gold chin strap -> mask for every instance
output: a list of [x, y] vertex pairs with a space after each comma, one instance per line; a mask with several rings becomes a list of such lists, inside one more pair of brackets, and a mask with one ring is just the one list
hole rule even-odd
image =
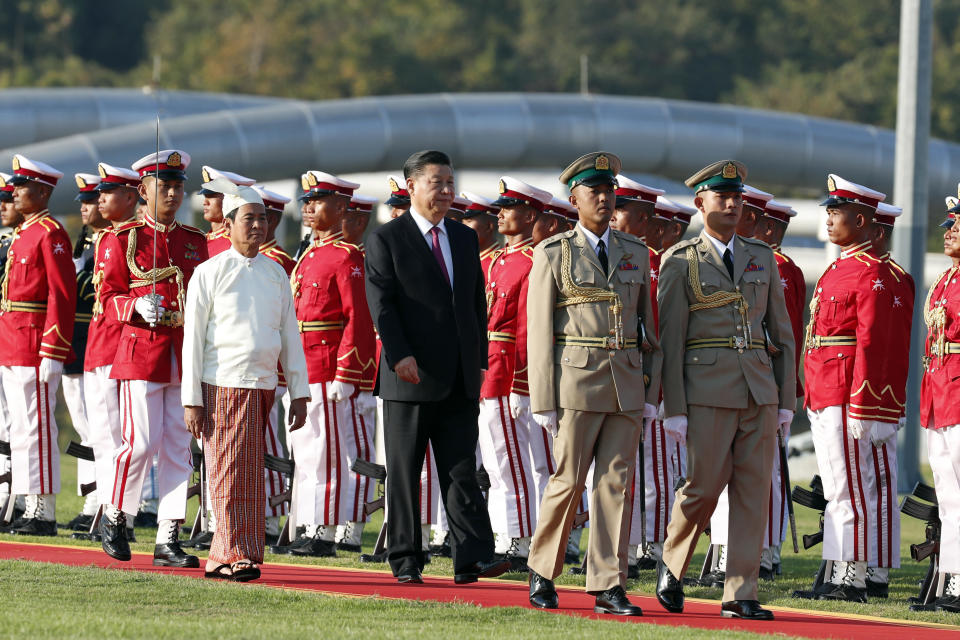
[[688, 263], [689, 282], [697, 302], [689, 306], [690, 312], [706, 309], [718, 308], [730, 304], [736, 304], [740, 315], [744, 341], [748, 345], [752, 343], [752, 328], [748, 314], [749, 306], [743, 295], [739, 292], [718, 291], [709, 295], [703, 293], [699, 279], [699, 262], [696, 249], [693, 245], [687, 247], [685, 255]]
[[572, 263], [569, 239], [562, 239], [561, 244], [561, 275], [563, 288], [571, 294], [567, 297], [559, 299], [555, 308], [561, 308], [573, 305], [600, 302], [610, 302], [609, 315], [610, 325], [614, 327], [614, 337], [617, 345], [624, 344], [622, 314], [623, 305], [619, 294], [613, 291], [596, 287], [583, 287], [576, 284], [572, 275]]
[[[131, 229], [126, 254], [127, 266], [133, 278], [130, 283], [130, 288], [150, 286], [154, 283], [173, 276], [176, 281], [178, 291], [177, 295], [178, 311], [171, 315], [181, 314], [184, 307], [184, 299], [183, 274], [180, 268], [174, 265], [145, 271], [141, 270], [134, 260], [136, 249], [136, 229]], [[155, 234], [154, 243], [158, 242]], [[182, 326], [182, 316], [180, 316], [180, 323]]]

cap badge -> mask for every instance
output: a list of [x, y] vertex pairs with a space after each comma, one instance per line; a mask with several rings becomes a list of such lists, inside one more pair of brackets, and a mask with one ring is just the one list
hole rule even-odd
[[836, 183], [833, 177], [832, 176], [828, 176], [827, 182], [828, 192], [832, 192], [837, 190]]
[[505, 182], [501, 179], [500, 181], [499, 179], [499, 193], [501, 194], [505, 193], [507, 189], [506, 188]]
[[[949, 197], [946, 199], [947, 203], [947, 208], [949, 209], [955, 207], [958, 203], [958, 198]], [[1, 178], [0, 178], [1, 181], [3, 179]]]
[[725, 179], [733, 179], [738, 176], [738, 172], [736, 166], [731, 162], [729, 162], [724, 165], [721, 176]]
[[102, 179], [103, 178], [107, 178], [108, 176], [107, 172], [102, 164], [98, 164], [98, 172]]
[[166, 164], [171, 167], [179, 167], [181, 164], [181, 155], [177, 152], [173, 152], [175, 153], [170, 154], [167, 159]]
[[609, 159], [604, 155], [599, 155], [595, 160], [595, 164], [594, 169], [600, 171], [610, 171]]
[[301, 187], [303, 191], [308, 191], [309, 189], [309, 185], [306, 176], [302, 176], [301, 179]]
[[308, 173], [307, 175], [307, 179], [308, 185], [312, 187], [317, 185], [318, 184], [318, 180], [317, 179], [313, 173]]
[[392, 192], [396, 192], [400, 190], [400, 188], [398, 184], [395, 179], [391, 177], [390, 179], [389, 177], [389, 186]]
[[78, 188], [82, 189], [86, 187], [87, 185], [86, 181], [80, 176], [78, 174], [75, 178], [76, 183]]
[[207, 169], [208, 168], [203, 167], [201, 172], [202, 176], [203, 182], [210, 182], [211, 180], [210, 175]]
[[0, 188], [2, 188], [6, 187], [6, 181], [1, 175], [0, 177]]
[[21, 168], [20, 162], [18, 157], [14, 156], [12, 163], [12, 166], [14, 170], [20, 170]]

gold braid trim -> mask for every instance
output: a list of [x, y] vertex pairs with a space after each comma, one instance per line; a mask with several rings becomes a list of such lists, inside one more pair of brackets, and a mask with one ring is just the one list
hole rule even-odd
[[952, 267], [940, 275], [934, 286], [930, 287], [923, 306], [924, 321], [929, 331], [927, 340], [931, 345], [931, 353], [936, 357], [942, 358], [947, 355], [945, 329], [947, 314], [944, 306], [939, 304], [931, 305], [933, 294], [938, 285], [945, 280], [949, 280], [952, 276], [957, 267]]
[[[177, 301], [179, 310], [184, 310], [184, 300], [183, 273], [179, 267], [172, 265], [147, 271], [141, 270], [135, 261], [136, 241], [136, 229], [130, 229], [126, 255], [127, 265], [132, 277], [129, 288], [152, 286], [159, 281], [174, 276], [177, 284]], [[155, 234], [152, 242], [158, 242]]]
[[706, 309], [717, 308], [731, 304], [736, 304], [740, 314], [746, 343], [750, 344], [752, 340], [752, 330], [748, 314], [749, 306], [743, 295], [739, 292], [718, 291], [707, 296], [703, 293], [699, 279], [699, 261], [695, 247], [691, 245], [687, 247], [685, 256], [689, 265], [688, 274], [689, 283], [697, 302], [689, 306], [690, 312]]
[[614, 328], [617, 345], [623, 343], [622, 311], [623, 307], [620, 295], [613, 291], [596, 287], [583, 287], [576, 284], [572, 275], [572, 260], [569, 239], [562, 239], [561, 244], [561, 277], [563, 290], [571, 294], [566, 297], [560, 298], [556, 304], [556, 309], [574, 305], [601, 302], [610, 302], [609, 315], [610, 323]]

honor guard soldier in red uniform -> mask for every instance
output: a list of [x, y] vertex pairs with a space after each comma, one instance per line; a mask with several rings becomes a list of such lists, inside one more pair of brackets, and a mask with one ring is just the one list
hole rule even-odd
[[671, 224], [667, 226], [663, 234], [662, 241], [662, 251], [665, 252], [670, 248], [682, 240], [688, 228], [693, 216], [697, 214], [697, 209], [683, 205], [674, 201], [670, 201], [679, 209], [674, 214]]
[[[223, 213], [222, 208], [223, 194], [207, 189], [201, 189], [198, 194], [203, 196], [203, 213], [204, 219], [211, 224], [211, 231], [206, 235], [208, 244], [208, 255], [212, 257], [230, 248], [231, 244], [223, 224]], [[223, 178], [239, 186], [254, 186], [255, 180], [232, 172], [219, 170], [206, 165], [201, 168], [202, 179], [204, 183], [210, 182], [218, 178]]]
[[617, 179], [616, 200], [616, 210], [609, 225], [616, 230], [633, 235], [641, 240], [645, 240], [647, 223], [654, 213], [654, 207], [657, 197], [662, 196], [665, 191], [644, 185], [624, 175], [618, 175]]
[[446, 217], [457, 222], [461, 222], [464, 214], [470, 204], [469, 200], [461, 196], [455, 196]]
[[[289, 276], [296, 262], [277, 242], [275, 234], [283, 215], [284, 208], [292, 199], [264, 188], [259, 185], [253, 185], [253, 189], [258, 193], [263, 201], [267, 214], [268, 225], [266, 242], [260, 246], [260, 252], [280, 264]], [[268, 448], [267, 453], [271, 453]]]
[[810, 305], [810, 320], [805, 333], [804, 350], [807, 407], [825, 498], [829, 501], [824, 516], [823, 557], [827, 564], [829, 580], [815, 591], [794, 593], [798, 597], [866, 602], [870, 585], [875, 594], [882, 597], [886, 584], [867, 585], [867, 567], [875, 558], [882, 569], [899, 564], [899, 519], [895, 503], [878, 504], [878, 466], [895, 502], [896, 464], [889, 462], [894, 453], [888, 445], [895, 437], [905, 404], [905, 390], [913, 298], [905, 299], [893, 269], [878, 256], [870, 240], [872, 222], [885, 195], [832, 174], [828, 177], [827, 230], [830, 240], [844, 249], [819, 280]]
[[125, 522], [136, 515], [142, 488], [155, 454], [158, 458], [158, 529], [153, 561], [158, 566], [199, 567], [198, 559], [183, 552], [179, 542], [180, 525], [185, 518], [187, 485], [192, 468], [191, 435], [186, 429], [180, 395], [183, 303], [193, 270], [208, 257], [204, 232], [181, 224], [174, 217], [182, 202], [189, 155], [180, 150], [166, 150], [146, 156], [131, 166], [140, 176], [139, 195], [148, 202], [145, 218], [123, 224], [101, 240], [105, 260], [99, 299], [108, 318], [123, 324], [110, 378], [120, 381], [120, 398], [122, 443], [114, 455], [114, 475], [112, 495], [100, 523], [103, 550], [118, 561], [131, 559]]
[[[12, 229], [20, 223], [22, 217], [16, 212], [13, 201], [13, 185], [8, 182], [13, 175], [0, 172], [0, 227], [6, 227]], [[0, 380], [0, 441], [9, 442], [10, 419], [4, 394], [2, 382]], [[12, 232], [0, 234], [0, 285], [4, 279], [7, 255], [12, 239]], [[6, 506], [10, 495], [10, 483], [1, 483], [0, 488], [0, 507]], [[10, 473], [10, 456], [4, 453], [0, 453], [0, 474]], [[23, 511], [23, 499], [21, 496], [16, 508], [17, 520]], [[10, 530], [7, 526], [2, 530]]]
[[10, 418], [11, 494], [25, 496], [26, 509], [22, 520], [10, 527], [17, 534], [51, 536], [56, 535], [55, 498], [60, 489], [59, 451], [57, 443], [58, 430], [54, 417], [56, 394], [65, 363], [74, 360], [71, 344], [76, 306], [76, 282], [70, 240], [63, 226], [48, 214], [47, 203], [62, 173], [47, 164], [16, 154], [13, 159], [14, 206], [19, 218], [7, 256], [0, 300], [0, 376]]
[[960, 425], [960, 405], [955, 401], [960, 388], [960, 282], [960, 227], [956, 223], [957, 198], [947, 198], [948, 217], [940, 226], [944, 228], [944, 252], [953, 264], [938, 277], [928, 293], [923, 308], [927, 334], [924, 357], [924, 372], [921, 387], [920, 420], [925, 429], [928, 456], [936, 490], [941, 530], [939, 545], [939, 573], [949, 576], [942, 595], [928, 605], [913, 605], [911, 610], [934, 610], [960, 613]]
[[391, 196], [383, 203], [391, 208], [390, 217], [395, 218], [400, 216], [410, 208], [411, 204], [409, 193], [406, 188], [406, 183], [404, 179], [398, 176], [390, 175], [388, 178]]
[[754, 238], [757, 226], [765, 210], [766, 203], [772, 199], [773, 195], [755, 188], [749, 185], [744, 185], [742, 214], [736, 230], [737, 234], [745, 238]]
[[[96, 188], [101, 179], [97, 174], [76, 173], [75, 180], [78, 190], [75, 200], [80, 202], [80, 212], [83, 225], [73, 249], [73, 259], [76, 271], [77, 301], [72, 347], [77, 359], [65, 366], [61, 380], [61, 385], [71, 422], [83, 446], [91, 446], [90, 422], [85, 401], [83, 372], [88, 333], [94, 301], [93, 271], [94, 267], [94, 236], [99, 229], [110, 225], [100, 216], [98, 208], [99, 193]], [[86, 496], [81, 512], [67, 524], [67, 529], [78, 531], [88, 531], [96, 512], [98, 504], [95, 492], [91, 491]], [[77, 459], [77, 494], [83, 497], [83, 486], [95, 482], [95, 466], [92, 461]]]
[[488, 364], [480, 394], [479, 443], [483, 465], [489, 476], [488, 508], [498, 559], [510, 560], [512, 571], [525, 571], [530, 539], [536, 526], [538, 506], [529, 439], [542, 430], [530, 420], [527, 374], [526, 323], [527, 284], [533, 258], [532, 230], [537, 218], [552, 197], [550, 193], [505, 175], [499, 182], [500, 196], [492, 205], [499, 207], [498, 230], [507, 240], [507, 246], [491, 255], [485, 275], [488, 331]]
[[[139, 174], [129, 169], [101, 163], [97, 167], [101, 179], [96, 187], [98, 195], [98, 211], [108, 226], [96, 231], [93, 237], [95, 256], [93, 271], [94, 300], [84, 361], [84, 394], [88, 415], [91, 419], [91, 445], [94, 451], [98, 506], [111, 504], [114, 478], [114, 452], [122, 446], [120, 402], [120, 382], [111, 378], [111, 371], [124, 325], [108, 315], [103, 305], [102, 286], [106, 262], [113, 257], [113, 251], [107, 252], [103, 239], [116, 228], [135, 219], [139, 198], [138, 189], [140, 182]], [[127, 522], [128, 530], [132, 536], [133, 520]]]
[[493, 201], [486, 198], [470, 192], [462, 192], [460, 196], [470, 202], [466, 209], [461, 221], [474, 230], [477, 234], [480, 253], [481, 266], [486, 276], [491, 256], [502, 247], [497, 241], [498, 209], [492, 205]]
[[[763, 215], [757, 224], [754, 237], [765, 242], [773, 249], [796, 344], [803, 345], [803, 315], [806, 304], [806, 285], [803, 273], [797, 264], [784, 253], [780, 245], [790, 220], [798, 214], [792, 207], [772, 199], [766, 202]], [[761, 579], [771, 579], [780, 572], [781, 556], [781, 546], [787, 532], [788, 522], [787, 502], [792, 498], [784, 494], [782, 481], [780, 477], [780, 461], [779, 456], [774, 459], [770, 509], [761, 564]], [[803, 397], [804, 391], [799, 376], [799, 356], [794, 364], [797, 375], [797, 398]], [[782, 434], [784, 447], [788, 441], [790, 433], [789, 424]]]
[[311, 393], [305, 427], [291, 434], [291, 448], [296, 459], [297, 507], [298, 524], [306, 525], [305, 536], [289, 548], [292, 555], [333, 556], [337, 525], [364, 522], [362, 497], [357, 492], [357, 474], [350, 469], [357, 456], [357, 442], [353, 431], [350, 399], [362, 382], [364, 370], [374, 356], [374, 334], [365, 296], [362, 254], [357, 247], [343, 241], [342, 220], [353, 192], [359, 185], [322, 172], [311, 171], [306, 174], [310, 191], [306, 196], [314, 203], [312, 219], [316, 240], [299, 260], [291, 276], [296, 311], [306, 354]]

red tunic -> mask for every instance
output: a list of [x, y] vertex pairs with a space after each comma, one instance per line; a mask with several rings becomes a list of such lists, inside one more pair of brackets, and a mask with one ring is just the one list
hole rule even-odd
[[481, 251], [479, 255], [481, 264], [482, 272], [486, 278], [493, 255], [497, 252], [502, 250], [501, 246], [495, 244], [490, 247]]
[[296, 312], [306, 357], [309, 383], [314, 384], [336, 380], [360, 386], [374, 357], [375, 349], [373, 324], [365, 298], [363, 255], [357, 247], [342, 240], [342, 232], [314, 242], [298, 261], [291, 276]]
[[481, 390], [480, 398], [493, 398], [514, 393], [525, 396], [529, 395], [527, 375], [527, 350], [526, 311], [528, 280], [533, 261], [532, 239], [527, 239], [518, 244], [498, 250], [490, 256], [486, 273], [486, 283], [488, 326], [488, 366]]
[[291, 274], [296, 262], [283, 248], [278, 245], [276, 239], [274, 239], [260, 246], [260, 252], [281, 265], [284, 269], [288, 276]]
[[76, 271], [73, 263], [71, 242], [63, 226], [44, 210], [26, 218], [14, 231], [12, 243], [9, 248], [0, 298], [0, 366], [38, 366], [42, 357], [71, 363], [75, 356], [71, 347], [75, 319], [77, 295]]
[[[774, 247], [774, 254], [777, 262], [780, 280], [783, 288], [788, 314], [790, 319], [794, 337], [798, 352], [802, 351], [803, 327], [803, 316], [806, 303], [806, 287], [803, 273], [794, 261], [781, 252], [780, 247]], [[805, 392], [799, 376], [799, 366], [800, 358], [798, 357], [795, 363], [795, 370], [797, 374], [797, 398], [802, 397]]]
[[[129, 222], [116, 228], [113, 233], [104, 235], [100, 243], [105, 259], [100, 298], [104, 312], [109, 319], [123, 324], [110, 378], [124, 380], [142, 380], [161, 383], [171, 382], [171, 355], [176, 355], [179, 376], [182, 371], [181, 355], [183, 339], [182, 316], [187, 286], [195, 268], [208, 258], [204, 232], [175, 221], [169, 225], [158, 224], [148, 215], [142, 220]], [[178, 314], [180, 326], [175, 321], [151, 327], [135, 310], [136, 299], [151, 294], [153, 279], [150, 274], [153, 266], [155, 236], [162, 240], [156, 243], [156, 262], [157, 268], [156, 293], [164, 298], [160, 304], [171, 314]]]
[[960, 344], [960, 267], [954, 266], [943, 273], [929, 292], [924, 307], [924, 318], [928, 329], [924, 361], [926, 365], [921, 387], [920, 418], [922, 425], [927, 428], [942, 428], [960, 424], [960, 405], [955, 396], [960, 378], [960, 353], [946, 353], [945, 347], [952, 343]]
[[[805, 346], [806, 407], [816, 410], [848, 403], [850, 418], [896, 423], [903, 412], [909, 352], [909, 337], [913, 300], [904, 298], [900, 283], [902, 279], [888, 264], [871, 252], [871, 244], [866, 242], [842, 253], [820, 278], [811, 307], [811, 319], [807, 329]], [[851, 344], [815, 346], [816, 336], [846, 339]]]
[[222, 227], [219, 231], [204, 234], [207, 240], [207, 249], [208, 257], [212, 257], [230, 248], [231, 242], [225, 228]]
[[113, 257], [114, 251], [107, 252], [102, 242], [104, 237], [112, 233], [110, 229], [98, 231], [95, 237], [95, 253], [93, 277], [93, 282], [95, 290], [95, 298], [88, 336], [84, 365], [84, 371], [93, 371], [95, 368], [112, 364], [116, 354], [123, 325], [110, 317], [106, 314], [102, 302], [102, 285], [106, 262]]

